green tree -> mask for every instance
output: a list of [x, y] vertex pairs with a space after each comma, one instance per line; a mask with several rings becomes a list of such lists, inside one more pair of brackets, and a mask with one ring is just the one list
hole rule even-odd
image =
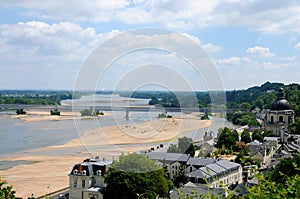
[[289, 125], [288, 127], [289, 133], [294, 134], [300, 134], [300, 118], [296, 118], [298, 119], [295, 119], [295, 122], [290, 124]]
[[252, 187], [247, 189], [248, 193], [247, 194], [243, 196], [243, 198], [248, 199], [254, 199], [258, 198], [260, 199], [279, 198], [277, 199], [284, 198], [291, 199], [300, 198], [300, 177], [298, 174], [290, 177], [287, 177], [285, 182], [281, 183], [276, 183], [270, 180], [264, 178], [264, 177], [261, 172], [261, 174], [257, 176], [257, 177], [259, 181], [259, 185], [255, 186]]
[[253, 131], [255, 132], [252, 133], [252, 140], [257, 140], [261, 142], [263, 142], [264, 137], [263, 137], [262, 133], [258, 130], [257, 129]]
[[3, 181], [0, 177], [0, 198], [3, 199], [14, 199], [16, 198], [15, 195], [16, 192], [12, 190], [13, 187], [9, 185], [7, 185], [7, 183], [4, 179]]
[[184, 136], [184, 137], [178, 139], [178, 148], [179, 148], [181, 153], [189, 154], [193, 157], [195, 153], [196, 148], [195, 147], [193, 144], [193, 140], [190, 138], [188, 138]]
[[240, 107], [241, 109], [242, 110], [248, 112], [249, 112], [251, 108], [251, 104], [247, 102], [243, 102]]
[[170, 144], [170, 145], [167, 151], [169, 153], [181, 153], [181, 151], [176, 144]]
[[274, 170], [269, 173], [269, 177], [271, 181], [278, 183], [282, 183], [286, 181], [288, 177], [292, 176], [297, 174], [300, 175], [300, 156], [298, 155], [294, 158], [289, 158], [281, 160], [279, 164], [276, 166]]
[[163, 168], [159, 167], [154, 161], [148, 158], [141, 154], [132, 154], [126, 155], [122, 154], [119, 158], [119, 160], [114, 161], [110, 167], [105, 177], [105, 181], [107, 185], [104, 191], [104, 198], [128, 198], [132, 199], [141, 197], [150, 199], [155, 198], [159, 195], [162, 197], [168, 197], [169, 191], [173, 185], [171, 181], [167, 177], [165, 172]]
[[231, 150], [235, 148], [236, 147], [236, 143], [239, 139], [239, 137], [236, 131], [233, 131], [227, 127], [224, 127], [219, 129], [217, 145], [218, 148], [222, 148], [224, 145], [225, 149]]
[[246, 143], [250, 143], [251, 142], [251, 138], [250, 133], [249, 131], [245, 129], [242, 133], [241, 136], [241, 141], [242, 141]]

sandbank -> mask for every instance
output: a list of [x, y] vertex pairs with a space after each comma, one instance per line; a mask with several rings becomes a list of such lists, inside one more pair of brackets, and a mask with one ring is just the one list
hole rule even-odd
[[[52, 146], [34, 150], [28, 152], [29, 155], [14, 157], [0, 158], [0, 161], [15, 161], [20, 160], [32, 162], [32, 164], [19, 165], [6, 170], [0, 170], [0, 176], [11, 184], [17, 192], [18, 197], [26, 198], [32, 194], [37, 197], [62, 188], [68, 187], [68, 175], [74, 164], [80, 162], [93, 154], [110, 159], [119, 155], [123, 152], [134, 152], [143, 150], [147, 150], [146, 146], [138, 145], [132, 145], [130, 144], [153, 143], [153, 146], [157, 146], [158, 143], [172, 140], [185, 133], [201, 128], [210, 127], [211, 120], [200, 120], [198, 116], [191, 114], [179, 117], [155, 119], [151, 121], [102, 128], [93, 130], [85, 131], [81, 137], [72, 140], [63, 145], [56, 146]], [[69, 151], [73, 149], [77, 154], [71, 155], [63, 152], [56, 155], [43, 155], [48, 151]], [[117, 146], [115, 147], [104, 147], [97, 149], [97, 146]]]
[[54, 115], [50, 115], [50, 112], [48, 111], [31, 110], [29, 111], [26, 110], [26, 115], [13, 115], [10, 117], [20, 119], [26, 122], [30, 122], [47, 121], [60, 121], [65, 120], [84, 119], [92, 119], [100, 117], [107, 116], [111, 115], [111, 113], [104, 113], [104, 115], [98, 116], [86, 116], [82, 117], [80, 113], [81, 112], [65, 111], [60, 111], [60, 116]]

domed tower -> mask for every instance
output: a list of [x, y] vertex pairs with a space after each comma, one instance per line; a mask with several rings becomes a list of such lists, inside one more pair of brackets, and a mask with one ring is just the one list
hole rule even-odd
[[288, 124], [293, 123], [294, 121], [294, 112], [291, 107], [290, 103], [285, 99], [284, 94], [284, 88], [279, 88], [277, 94], [277, 98], [271, 105], [270, 109], [267, 114], [266, 119], [266, 127], [268, 130], [272, 130], [275, 135], [280, 136], [282, 132], [282, 130], [287, 131]]

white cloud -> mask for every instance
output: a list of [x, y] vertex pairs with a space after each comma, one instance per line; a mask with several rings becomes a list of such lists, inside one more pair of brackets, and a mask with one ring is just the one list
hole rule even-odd
[[222, 51], [223, 50], [222, 47], [214, 45], [210, 43], [208, 43], [200, 46], [208, 52], [213, 52]]
[[249, 63], [251, 60], [247, 57], [241, 57], [243, 58], [237, 57], [229, 57], [231, 58], [218, 60], [215, 61], [217, 65], [238, 65], [246, 63]]
[[[2, 87], [15, 85], [15, 88], [33, 88], [33, 85], [41, 88], [45, 88], [51, 86], [58, 88], [72, 88], [73, 78], [76, 73], [80, 65], [95, 46], [119, 32], [115, 31], [107, 33], [97, 34], [93, 28], [83, 28], [76, 24], [65, 22], [53, 24], [49, 24], [44, 22], [31, 21], [26, 23], [22, 22], [11, 25], [0, 25], [0, 43], [1, 47], [0, 52], [0, 69], [4, 72], [0, 75], [2, 80]], [[15, 81], [12, 85], [9, 75], [2, 77], [5, 73], [14, 75], [16, 79], [22, 80], [25, 73], [26, 81]], [[59, 82], [56, 86], [52, 81]], [[8, 83], [3, 82], [5, 79]], [[36, 81], [35, 84], [30, 82]]]
[[249, 48], [245, 51], [250, 55], [261, 57], [273, 57], [276, 55], [272, 53], [271, 53], [270, 49], [266, 47], [256, 46], [255, 47]]
[[262, 65], [263, 69], [268, 70], [276, 70], [274, 69], [278, 70], [290, 67], [296, 66], [299, 64], [297, 63], [281, 63], [269, 62], [266, 62], [262, 63]]
[[39, 19], [53, 19], [63, 21], [81, 22], [85, 21], [100, 22], [121, 21], [126, 24], [151, 24], [156, 23], [171, 28], [179, 30], [211, 26], [233, 26], [244, 27], [255, 31], [269, 33], [281, 33], [291, 31], [300, 33], [300, 1], [288, 1], [283, 4], [281, 0], [267, 1], [256, 0], [252, 1], [228, 0], [222, 1], [218, 0], [204, 1], [188, 1], [183, 3], [179, 0], [148, 1], [144, 0], [138, 1], [131, 1], [121, 0], [107, 1], [103, 0], [93, 1], [68, 0], [64, 1], [58, 0], [47, 1], [47, 2], [35, 0], [21, 1], [11, 0], [9, 1], [1, 1], [0, 6], [5, 7], [12, 7], [25, 8], [25, 12], [35, 16], [39, 15]]
[[296, 44], [294, 48], [298, 50], [300, 49], [300, 42]]

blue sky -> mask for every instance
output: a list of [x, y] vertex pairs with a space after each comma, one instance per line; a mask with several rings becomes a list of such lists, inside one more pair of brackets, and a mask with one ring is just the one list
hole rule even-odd
[[[209, 56], [220, 77], [217, 81], [221, 81], [224, 89], [228, 90], [246, 88], [266, 82], [300, 83], [300, 2], [291, 0], [284, 1], [278, 0], [271, 1], [255, 0], [250, 1], [232, 0], [187, 1], [173, 0], [135, 0], [131, 1], [121, 0], [108, 1], [56, 0], [49, 1], [27, 0], [23, 1], [11, 0], [0, 2], [0, 89], [73, 89], [83, 64], [88, 57], [98, 46], [120, 34], [128, 31], [150, 27], [163, 29], [176, 32], [193, 39]], [[126, 73], [146, 64], [152, 64], [173, 67], [183, 78], [194, 90], [212, 90], [221, 88], [208, 85], [209, 80], [216, 77], [197, 77], [177, 58], [167, 53], [145, 51], [131, 54], [113, 63], [106, 77], [101, 77], [96, 87], [100, 89], [129, 88], [124, 85]], [[152, 88], [156, 86], [169, 87], [156, 79], [158, 73], [163, 77], [174, 78], [179, 75], [171, 76], [167, 70], [157, 71], [159, 67], [151, 66], [156, 69], [153, 76], [154, 81]], [[184, 89], [179, 82], [171, 87], [180, 90]], [[141, 70], [137, 70], [142, 74], [131, 73], [142, 79], [152, 79], [143, 77]], [[133, 43], [124, 39], [120, 44]], [[144, 88], [151, 87], [150, 83], [144, 83]], [[115, 82], [122, 82], [122, 86], [114, 84]], [[121, 80], [121, 71], [117, 69], [123, 67]], [[160, 39], [152, 41], [162, 42]]]

